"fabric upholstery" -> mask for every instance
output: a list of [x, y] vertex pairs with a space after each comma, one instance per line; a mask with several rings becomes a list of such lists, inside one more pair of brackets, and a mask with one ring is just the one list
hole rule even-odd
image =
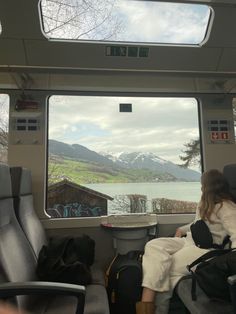
[[[5, 192], [1, 193], [0, 202], [0, 267], [7, 281], [12, 282], [21, 282], [37, 280], [35, 272], [37, 259], [16, 218], [13, 206], [13, 200], [11, 197], [11, 180], [9, 167], [0, 165], [0, 190]], [[50, 308], [50, 303], [58, 304], [51, 298], [43, 298], [39, 303], [37, 297], [30, 297], [32, 298], [22, 297], [17, 297], [17, 303], [19, 307], [29, 309], [30, 304], [40, 304], [42, 311], [39, 313], [51, 313], [46, 311]], [[73, 302], [70, 296], [68, 300], [66, 296], [65, 298], [67, 301], [61, 305], [61, 313], [75, 314], [77, 306], [76, 298]], [[53, 313], [58, 313], [58, 305], [57, 308], [53, 308], [54, 312]], [[67, 312], [68, 304], [71, 310]], [[6, 198], [7, 194], [9, 198]], [[1, 276], [2, 281], [3, 276]]]
[[12, 196], [12, 191], [11, 184], [10, 171], [8, 166], [4, 164], [0, 163], [0, 179], [1, 183], [0, 188], [0, 199], [7, 198]]
[[228, 314], [233, 314], [233, 311], [232, 306], [230, 303], [218, 300], [214, 300], [207, 297], [206, 295], [198, 285], [197, 288], [197, 301], [193, 301], [192, 299], [191, 292], [191, 288], [192, 280], [189, 278], [185, 278], [180, 281], [176, 288], [178, 295], [191, 314], [223, 314], [221, 313]]
[[233, 195], [236, 202], [236, 164], [228, 164], [230, 165], [226, 165], [223, 170], [223, 173], [227, 179], [229, 183], [231, 192]]
[[[15, 204], [16, 206], [15, 210], [20, 224], [37, 260], [40, 251], [43, 245], [47, 244], [47, 240], [45, 231], [39, 219], [34, 210], [33, 197], [31, 191], [31, 175], [29, 170], [23, 168], [22, 170], [18, 167], [14, 167], [11, 169], [12, 183], [12, 187], [14, 191], [14, 197], [19, 199]], [[109, 308], [105, 285], [104, 275], [102, 271], [97, 265], [93, 265], [91, 268], [93, 284], [86, 286], [85, 311], [86, 314], [109, 314]], [[35, 312], [36, 314], [40, 313], [55, 314], [53, 313], [63, 314], [62, 308], [60, 310], [60, 301], [57, 307], [50, 305], [54, 300], [49, 299], [50, 303], [48, 306], [47, 311], [43, 308], [45, 306], [44, 302], [40, 303], [39, 309]], [[73, 307], [74, 301], [70, 303], [63, 302], [63, 311], [64, 307], [68, 306], [68, 311], [63, 312], [69, 314], [73, 313], [69, 308]], [[57, 313], [54, 308], [59, 308]]]

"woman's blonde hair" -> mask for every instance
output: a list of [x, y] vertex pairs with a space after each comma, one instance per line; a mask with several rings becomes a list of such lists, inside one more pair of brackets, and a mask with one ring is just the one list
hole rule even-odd
[[229, 200], [233, 201], [233, 198], [231, 194], [229, 189], [229, 185], [226, 179], [222, 173], [215, 169], [211, 170], [207, 171], [203, 174], [201, 178], [202, 190], [202, 194], [199, 206], [199, 210], [201, 219], [207, 220], [211, 223], [210, 217], [214, 209], [216, 204], [221, 203], [220, 209], [224, 200]]

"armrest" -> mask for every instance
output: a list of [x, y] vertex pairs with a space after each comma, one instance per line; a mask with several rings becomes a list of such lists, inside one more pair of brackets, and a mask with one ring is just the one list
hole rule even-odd
[[0, 284], [0, 298], [6, 299], [14, 296], [21, 295], [60, 295], [73, 296], [77, 297], [78, 301], [76, 312], [75, 314], [84, 313], [85, 297], [86, 290], [84, 286], [64, 283], [48, 282], [38, 281], [33, 282], [14, 282], [4, 283]]
[[228, 279], [227, 278], [229, 284], [232, 285], [236, 284], [236, 275], [231, 275], [233, 276], [229, 276]]

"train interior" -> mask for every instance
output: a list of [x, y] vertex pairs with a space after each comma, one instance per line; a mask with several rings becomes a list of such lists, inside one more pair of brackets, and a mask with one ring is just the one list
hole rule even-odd
[[[153, 238], [174, 235], [176, 228], [192, 221], [194, 217], [193, 209], [189, 210], [190, 202], [197, 202], [200, 192], [200, 172], [214, 168], [222, 171], [225, 165], [235, 164], [236, 158], [235, 132], [236, 56], [236, 0], [120, 1], [90, 1], [94, 15], [89, 10], [83, 21], [91, 29], [86, 29], [81, 22], [81, 34], [77, 33], [80, 12], [72, 10], [87, 1], [20, 0], [0, 1], [0, 107], [0, 132], [8, 135], [4, 145], [0, 142], [1, 161], [12, 167], [27, 169], [32, 177], [32, 188], [25, 194], [33, 194], [33, 207], [47, 238], [74, 237], [86, 234], [95, 240], [95, 263], [105, 272], [116, 253], [124, 254], [131, 250], [143, 249], [146, 241]], [[191, 169], [198, 179], [184, 179], [166, 170], [165, 174], [144, 168], [117, 168], [111, 156], [100, 154], [103, 149], [107, 151], [129, 149], [130, 156], [140, 147], [147, 153], [149, 143], [154, 143], [161, 153], [160, 163], [165, 163], [168, 148], [171, 165], [181, 163], [177, 157], [182, 154], [185, 144], [198, 138], [198, 164]], [[144, 196], [144, 189], [124, 191], [129, 184], [148, 183], [147, 191], [151, 189], [151, 184], [161, 183], [169, 193], [174, 188], [168, 184], [174, 181], [188, 189], [188, 181], [194, 181], [193, 199], [186, 198], [178, 211], [172, 211], [173, 202], [167, 211], [161, 209], [160, 201], [168, 198], [170, 194], [153, 195], [151, 201]], [[180, 26], [177, 42], [171, 38], [170, 29], [166, 29], [166, 38], [147, 36], [158, 31], [159, 26], [148, 23], [149, 17], [152, 22], [159, 19], [141, 14], [148, 5], [153, 13], [156, 4], [161, 12], [169, 11], [175, 36]], [[208, 308], [202, 300], [202, 307], [185, 299], [189, 313], [233, 313], [231, 308], [223, 308], [218, 304]], [[116, 198], [116, 208], [111, 204], [115, 197], [109, 190], [98, 188], [99, 183], [107, 184], [115, 183], [128, 198]], [[7, 178], [0, 183], [3, 193], [1, 199], [9, 196], [7, 190], [8, 176], [3, 165], [3, 177]], [[89, 167], [85, 157], [76, 159], [76, 147], [82, 149], [84, 154], [91, 153]], [[202, 25], [200, 35], [195, 36], [196, 27], [191, 28], [197, 13], [201, 14], [197, 21]], [[109, 314], [109, 309], [94, 313], [92, 309], [86, 308], [85, 314]], [[78, 200], [78, 192], [89, 204], [85, 210]], [[104, 291], [99, 291], [98, 298], [97, 304], [103, 303]], [[98, 5], [109, 16], [98, 16], [100, 8], [94, 9]], [[187, 25], [179, 23], [191, 13]], [[119, 207], [125, 208], [128, 199], [130, 209], [119, 212]], [[116, 4], [118, 9], [116, 16], [110, 15]], [[132, 25], [141, 27], [136, 34], [134, 29], [130, 30]], [[190, 288], [183, 287], [182, 295], [186, 295]], [[169, 197], [181, 201], [181, 192], [178, 196]], [[98, 167], [95, 157], [103, 161]], [[183, 35], [183, 29], [189, 32], [188, 36]], [[104, 34], [109, 29], [113, 34]], [[105, 27], [99, 30], [99, 23]], [[162, 145], [162, 137], [167, 139]], [[68, 154], [73, 147], [73, 155]], [[105, 159], [107, 167], [104, 175]], [[135, 21], [140, 15], [142, 20]], [[95, 299], [93, 292], [90, 297]]]

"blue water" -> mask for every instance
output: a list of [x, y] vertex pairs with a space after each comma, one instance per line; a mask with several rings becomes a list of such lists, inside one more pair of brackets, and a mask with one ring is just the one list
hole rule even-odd
[[[90, 184], [86, 184], [87, 187], [115, 198], [116, 195], [137, 194], [146, 195], [149, 204], [151, 203], [151, 199], [156, 198], [166, 198], [178, 200], [191, 201], [198, 202], [200, 198], [201, 192], [201, 187], [200, 182], [160, 182], [156, 183], [118, 183]], [[108, 207], [109, 213], [112, 213], [112, 202], [108, 201]]]

